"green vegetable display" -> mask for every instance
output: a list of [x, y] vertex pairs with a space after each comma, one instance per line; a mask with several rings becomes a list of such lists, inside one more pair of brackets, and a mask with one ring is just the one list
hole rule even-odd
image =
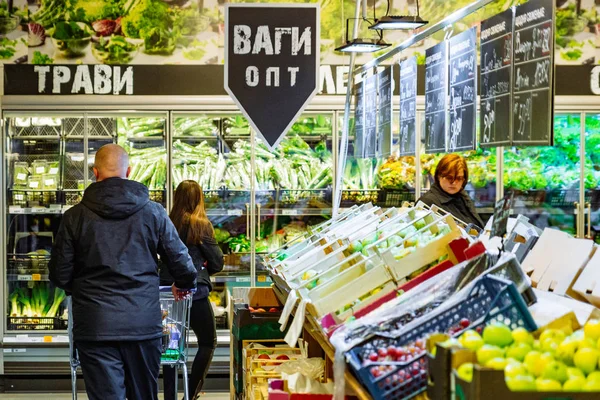
[[99, 42], [94, 44], [92, 48], [94, 56], [100, 61], [105, 64], [129, 64], [137, 52], [137, 46], [129, 42], [123, 36], [114, 36], [114, 35], [109, 38], [101, 37]]
[[[23, 288], [17, 288], [9, 295], [10, 307], [9, 316], [14, 317], [30, 317], [28, 318], [56, 317], [60, 306], [66, 297], [64, 290], [55, 288], [52, 295], [52, 290], [48, 284], [44, 282], [35, 283], [31, 289]], [[37, 323], [33, 319], [30, 323]]]
[[[247, 190], [253, 183], [258, 190], [288, 189], [298, 191], [297, 196], [291, 196], [290, 201], [303, 196], [302, 190], [324, 189], [332, 183], [332, 156], [324, 141], [319, 143], [312, 149], [299, 135], [291, 135], [284, 139], [275, 152], [269, 152], [266, 146], [261, 143], [255, 143], [254, 150], [256, 155], [253, 176], [251, 162], [252, 145], [246, 140], [236, 140], [229, 152], [217, 154], [216, 149], [206, 141], [214, 138], [216, 126], [211, 118], [182, 118], [175, 121], [175, 135], [178, 139], [173, 144], [174, 157], [176, 163], [173, 169], [173, 183], [175, 187], [183, 180], [195, 180], [206, 190], [214, 190], [224, 187], [234, 190]], [[234, 134], [248, 128], [245, 119], [232, 117], [225, 121], [227, 134]], [[208, 139], [194, 146], [186, 143], [182, 139], [188, 136]]]
[[6, 37], [2, 37], [1, 39], [0, 37], [0, 59], [9, 59], [13, 57], [16, 53], [16, 50], [17, 40], [11, 40]]
[[44, 54], [39, 51], [35, 51], [33, 57], [32, 62], [30, 63], [39, 65], [46, 64], [53, 64], [54, 60], [50, 57], [49, 56]]

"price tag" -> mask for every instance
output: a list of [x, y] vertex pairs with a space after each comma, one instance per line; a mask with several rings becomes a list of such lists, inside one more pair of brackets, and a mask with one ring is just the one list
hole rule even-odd
[[44, 336], [43, 338], [43, 342], [48, 343], [52, 342], [53, 340], [52, 336]]
[[294, 209], [283, 209], [282, 211], [282, 215], [290, 216], [294, 215], [298, 215], [298, 210]]
[[15, 199], [21, 201], [25, 199], [25, 196], [22, 194], [15, 194]]
[[17, 180], [22, 181], [24, 181], [27, 177], [27, 175], [23, 173], [18, 173], [17, 176]]
[[46, 179], [44, 182], [45, 185], [48, 186], [54, 186], [55, 184], [55, 183], [54, 179]]
[[17, 277], [17, 281], [31, 281], [32, 279], [32, 275], [18, 275]]
[[38, 174], [44, 174], [45, 172], [45, 167], [41, 166], [42, 167], [38, 167], [35, 169], [35, 173]]
[[24, 353], [28, 350], [24, 349], [13, 349], [13, 352], [16, 353]]
[[34, 189], [38, 188], [39, 184], [39, 182], [35, 181], [31, 181], [29, 184], [30, 188]]
[[267, 276], [263, 275], [259, 275], [257, 279], [259, 283], [260, 282], [263, 283], [267, 281]]
[[53, 175], [59, 174], [58, 173], [58, 168], [56, 167], [51, 167], [49, 173]]
[[25, 210], [23, 208], [19, 207], [18, 207], [13, 206], [9, 207], [9, 213], [14, 214], [24, 214]]
[[31, 277], [33, 281], [41, 281], [41, 274], [32, 274]]
[[2, 350], [4, 351], [2, 352], [7, 353], [12, 353], [12, 349], [8, 348], [6, 348]]
[[240, 283], [247, 282], [251, 282], [250, 277], [238, 277], [237, 279], [236, 277], [236, 282]]
[[243, 214], [242, 210], [236, 209], [230, 209], [227, 211], [227, 215], [232, 216], [241, 216]]

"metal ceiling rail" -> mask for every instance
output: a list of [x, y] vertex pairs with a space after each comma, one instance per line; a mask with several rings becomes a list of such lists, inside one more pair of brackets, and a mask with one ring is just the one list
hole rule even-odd
[[456, 11], [428, 28], [412, 36], [400, 44], [394, 47], [384, 54], [354, 69], [354, 75], [357, 75], [377, 66], [383, 62], [393, 57], [402, 51], [434, 34], [448, 26], [457, 22], [474, 12], [487, 5], [498, 0], [477, 0], [465, 7]]

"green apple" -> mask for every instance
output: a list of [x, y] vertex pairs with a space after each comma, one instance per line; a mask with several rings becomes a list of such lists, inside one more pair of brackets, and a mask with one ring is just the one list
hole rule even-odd
[[459, 341], [464, 348], [474, 351], [476, 351], [484, 345], [484, 341], [480, 335], [476, 332], [472, 330], [473, 334], [466, 334], [462, 335]]
[[594, 371], [587, 376], [587, 380], [590, 381], [596, 380], [600, 380], [600, 371]]
[[584, 387], [587, 382], [585, 378], [583, 377], [578, 376], [570, 378], [564, 383], [563, 388], [564, 392], [582, 392]]
[[569, 378], [569, 379], [575, 377], [584, 377], [585, 379], [585, 375], [580, 369], [572, 367], [568, 367], [570, 368], [567, 368], [567, 374]]
[[584, 333], [586, 338], [590, 338], [596, 342], [600, 339], [600, 320], [596, 319], [592, 319], [585, 323], [584, 328]]
[[507, 363], [507, 364], [504, 369], [504, 373], [506, 378], [512, 378], [516, 377], [520, 375], [527, 375], [527, 371], [524, 365], [519, 363]]
[[560, 343], [561, 342], [566, 338], [566, 335], [564, 331], [557, 329], [547, 329], [540, 335], [539, 339], [541, 343], [548, 339], [552, 339]]
[[536, 391], [537, 389], [535, 378], [529, 375], [520, 375], [515, 377], [506, 378], [506, 383], [508, 388], [512, 391]]
[[492, 345], [500, 347], [504, 347], [510, 345], [513, 341], [512, 333], [509, 327], [504, 324], [498, 323], [492, 323], [484, 328], [483, 333], [483, 339], [486, 344]]
[[539, 351], [541, 350], [541, 345], [539, 340], [534, 340], [534, 342], [532, 346], [533, 349]]
[[510, 357], [522, 362], [527, 354], [533, 350], [530, 345], [524, 342], [516, 342], [511, 345], [506, 351], [506, 357]]
[[542, 353], [536, 351], [532, 351], [526, 355], [524, 360], [524, 364], [528, 372], [536, 377], [541, 375], [543, 371], [544, 365], [541, 365], [541, 359]]
[[563, 342], [559, 344], [556, 350], [555, 355], [556, 359], [561, 361], [570, 366], [574, 366], [573, 359], [575, 354], [578, 349], [578, 341], [568, 338], [563, 341]]
[[506, 359], [501, 357], [491, 359], [484, 365], [488, 368], [491, 368], [495, 370], [504, 370], [508, 363]]
[[512, 335], [514, 342], [519, 343], [525, 343], [531, 345], [529, 346], [533, 345], [534, 341], [534, 337], [525, 328], [519, 327], [512, 331]]
[[577, 351], [574, 357], [574, 363], [576, 367], [583, 371], [586, 375], [589, 374], [595, 370], [598, 363], [598, 357], [599, 359], [598, 351], [594, 349], [584, 348]]
[[583, 387], [583, 390], [587, 392], [596, 392], [600, 391], [600, 380], [597, 380], [589, 381], [589, 379]]
[[562, 391], [562, 387], [561, 383], [555, 380], [539, 378], [537, 380], [536, 378], [536, 383], [537, 391], [548, 392], [555, 392]]
[[544, 369], [541, 378], [546, 379], [555, 380], [561, 382], [561, 384], [568, 380], [567, 367], [564, 363], [557, 361], [552, 361], [546, 365]]
[[571, 339], [580, 340], [586, 337], [583, 329], [580, 329], [576, 331], [567, 338]]
[[467, 382], [471, 382], [473, 377], [473, 364], [471, 363], [465, 363], [461, 365], [460, 365], [458, 369], [457, 370], [457, 375], [463, 380]]
[[547, 338], [543, 340], [540, 340], [540, 345], [541, 351], [545, 352], [549, 352], [554, 354], [557, 350], [559, 346], [559, 345], [562, 341], [559, 340], [554, 338]]
[[504, 358], [504, 350], [496, 346], [485, 344], [481, 348], [477, 350], [476, 354], [477, 356], [477, 360], [480, 365], [486, 365], [491, 360], [495, 358]]
[[597, 342], [589, 338], [582, 338], [578, 343], [578, 350], [585, 348], [594, 349], [598, 348], [597, 347]]

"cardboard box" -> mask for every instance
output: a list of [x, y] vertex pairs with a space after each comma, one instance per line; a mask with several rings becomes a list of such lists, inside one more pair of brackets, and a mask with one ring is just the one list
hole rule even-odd
[[569, 313], [573, 312], [580, 326], [582, 326], [591, 318], [600, 318], [600, 310], [589, 304], [558, 294], [534, 289], [534, 293], [539, 301], [528, 308], [538, 326], [544, 326], [557, 319]]
[[573, 286], [573, 290], [592, 304], [597, 307], [600, 307], [600, 251], [597, 246], [595, 246], [594, 253], [577, 280]]
[[560, 252], [564, 252], [563, 243], [571, 237], [564, 232], [549, 228], [545, 228], [536, 245], [524, 260], [522, 266], [525, 272], [531, 275], [534, 286], [539, 281], [552, 261]]

